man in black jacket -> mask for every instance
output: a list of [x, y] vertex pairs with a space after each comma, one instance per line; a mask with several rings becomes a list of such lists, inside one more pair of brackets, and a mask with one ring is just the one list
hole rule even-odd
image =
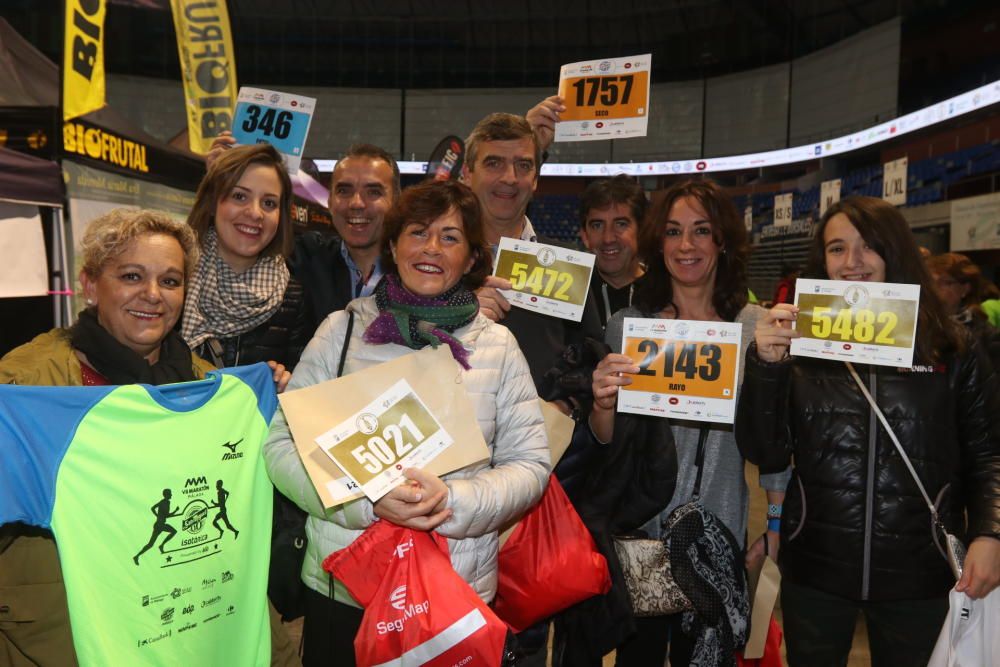
[[400, 193], [400, 177], [396, 161], [387, 151], [371, 144], [355, 144], [348, 149], [347, 154], [336, 163], [331, 180], [329, 207], [339, 238], [317, 232], [307, 232], [296, 239], [295, 250], [289, 261], [291, 272], [304, 284], [314, 317], [313, 330], [331, 313], [344, 308], [351, 299], [372, 294], [383, 274], [379, 259], [381, 229], [384, 216]]

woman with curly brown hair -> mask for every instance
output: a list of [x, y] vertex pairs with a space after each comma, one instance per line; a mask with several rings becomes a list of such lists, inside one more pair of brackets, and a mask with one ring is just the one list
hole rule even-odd
[[[619, 311], [608, 323], [605, 340], [613, 350], [594, 370], [594, 408], [589, 420], [595, 436], [601, 441], [626, 446], [615, 439], [615, 410], [619, 388], [633, 383], [630, 376], [640, 370], [629, 357], [617, 353], [621, 347], [624, 317], [633, 317], [735, 322], [743, 324], [741, 353], [751, 341], [756, 321], [766, 313], [761, 307], [748, 303], [746, 272], [750, 249], [743, 222], [730, 199], [714, 181], [690, 180], [673, 185], [648, 214], [639, 248], [648, 272], [637, 282], [633, 306]], [[723, 522], [742, 546], [747, 532], [748, 490], [744, 477], [744, 462], [738, 451], [731, 426], [678, 420], [670, 422], [678, 458], [678, 479], [672, 500], [642, 528], [651, 538], [660, 538], [663, 523], [674, 508], [692, 499], [697, 469], [695, 459], [703, 427], [707, 427], [699, 493], [704, 506]], [[695, 642], [681, 631], [680, 614], [636, 619], [637, 634], [617, 649], [617, 665], [663, 665], [669, 642], [671, 665], [687, 665]], [[781, 473], [761, 479], [770, 503], [779, 511], [788, 474]], [[771, 554], [776, 554], [778, 532], [770, 529], [752, 545], [748, 558], [759, 558], [764, 552], [764, 538], [768, 540]]]

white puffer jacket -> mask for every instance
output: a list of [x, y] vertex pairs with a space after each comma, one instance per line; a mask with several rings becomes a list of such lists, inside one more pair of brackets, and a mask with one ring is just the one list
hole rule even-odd
[[[492, 462], [466, 468], [442, 477], [449, 489], [448, 506], [454, 514], [436, 530], [448, 539], [453, 567], [487, 603], [495, 596], [497, 579], [498, 529], [524, 513], [538, 501], [547, 482], [550, 460], [538, 398], [526, 361], [511, 333], [479, 314], [474, 320], [454, 334], [471, 353], [469, 359], [471, 370], [463, 372], [463, 382], [476, 410], [476, 416], [492, 457]], [[372, 502], [364, 498], [325, 511], [294, 446], [284, 415], [279, 408], [263, 451], [268, 472], [276, 487], [310, 514], [306, 525], [308, 544], [302, 575], [307, 586], [324, 595], [330, 595], [330, 578], [320, 565], [330, 553], [350, 545], [375, 519]], [[348, 320], [348, 311], [337, 311], [321, 324], [295, 369], [289, 391], [335, 378]], [[356, 314], [344, 370], [344, 375], [411, 353], [411, 349], [395, 344], [372, 345], [362, 341], [363, 332], [378, 314], [373, 296], [352, 301], [347, 308]], [[340, 582], [335, 581], [335, 599], [356, 606]]]

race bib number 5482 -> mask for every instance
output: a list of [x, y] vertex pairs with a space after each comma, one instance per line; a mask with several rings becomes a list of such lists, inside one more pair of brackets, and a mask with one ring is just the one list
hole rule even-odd
[[796, 304], [800, 310], [795, 325], [801, 337], [793, 340], [790, 351], [794, 355], [899, 367], [911, 367], [919, 301], [919, 285], [800, 279], [796, 285]]

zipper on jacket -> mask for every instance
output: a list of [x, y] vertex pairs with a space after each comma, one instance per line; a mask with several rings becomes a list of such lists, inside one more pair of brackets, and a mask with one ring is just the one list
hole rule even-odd
[[[862, 587], [861, 598], [866, 601], [869, 597], [871, 557], [872, 529], [873, 518], [875, 467], [877, 452], [877, 433], [878, 425], [874, 411], [869, 405], [869, 441], [865, 504], [865, 522]], [[869, 366], [869, 390], [872, 396], [876, 396], [876, 377], [874, 367]]]
[[241, 334], [239, 334], [236, 339], [235, 350], [235, 355], [234, 366], [239, 366], [240, 361], [241, 343]]

